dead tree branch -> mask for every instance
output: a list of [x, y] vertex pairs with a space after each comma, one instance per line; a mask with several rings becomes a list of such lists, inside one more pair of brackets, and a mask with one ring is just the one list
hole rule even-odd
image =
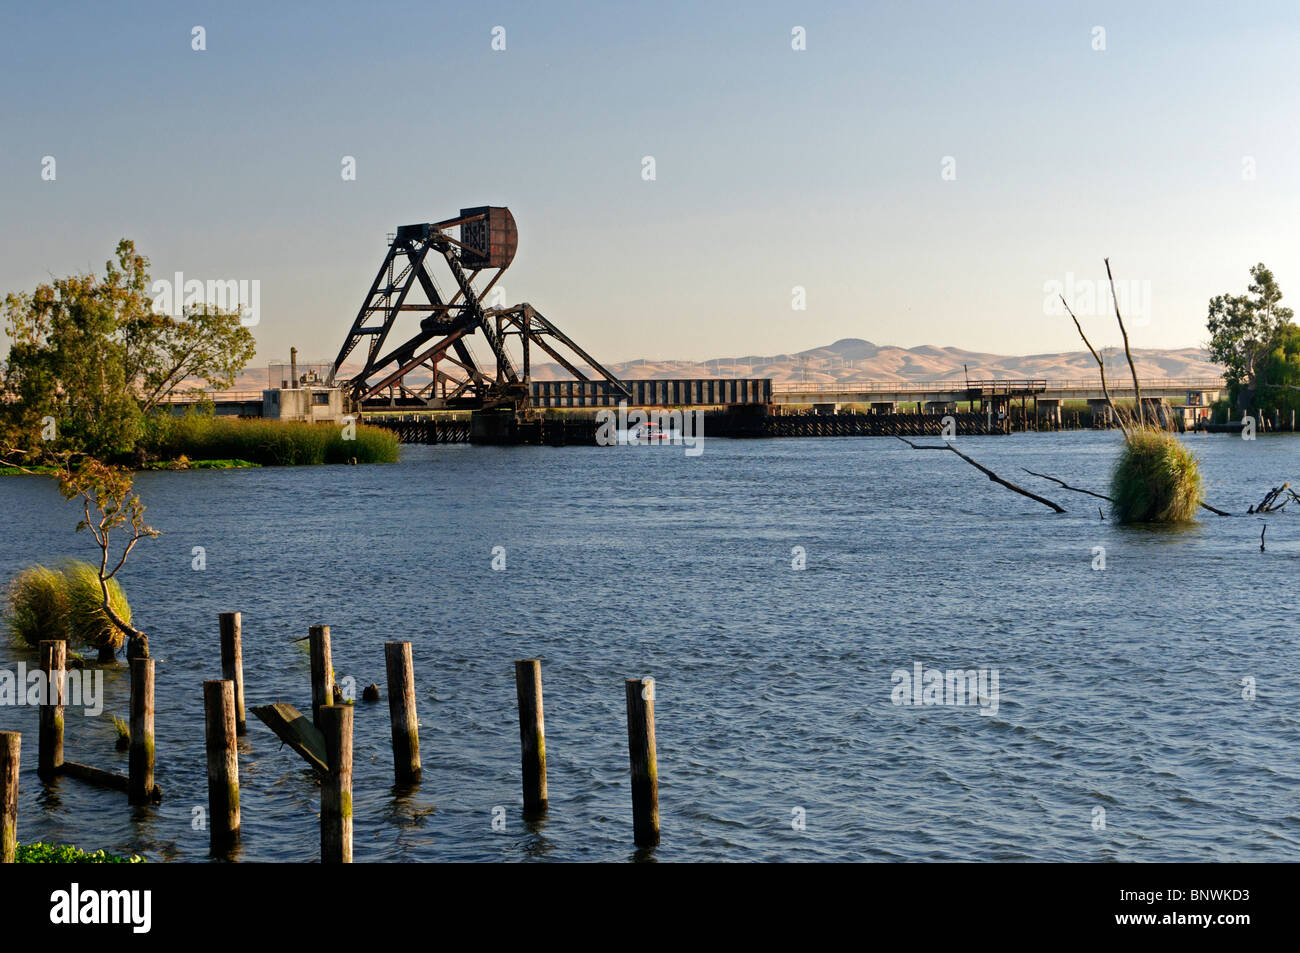
[[986, 475], [990, 480], [1053, 509], [1056, 513], [1066, 513], [1065, 509], [1054, 502], [1038, 495], [1004, 479], [991, 470], [959, 451], [949, 443], [941, 445], [918, 445], [900, 436], [898, 438], [914, 449], [923, 450], [949, 450]]
[[1131, 353], [1127, 332], [1121, 316], [1108, 257], [1104, 259], [1107, 271], [1116, 315], [1123, 338], [1126, 358], [1130, 368], [1134, 385], [1137, 416], [1139, 429], [1145, 426], [1145, 420], [1138, 374]]
[[1113, 499], [1108, 496], [1085, 489], [1072, 486], [1057, 478], [1030, 470], [1023, 467], [1021, 469], [1030, 474], [1048, 480], [1057, 484], [1066, 489], [1099, 498], [1114, 503]]
[[1105, 399], [1121, 430], [1127, 439], [1129, 433], [1124, 417], [1114, 403], [1109, 391], [1106, 379], [1104, 363], [1098, 353], [1089, 341], [1083, 331], [1080, 323], [1067, 302], [1061, 294], [1062, 302], [1073, 321], [1083, 341], [1088, 348], [1099, 368], [1101, 385]]

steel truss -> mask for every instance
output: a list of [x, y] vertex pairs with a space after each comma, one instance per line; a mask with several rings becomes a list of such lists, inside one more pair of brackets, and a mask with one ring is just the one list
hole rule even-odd
[[[340, 383], [356, 407], [482, 409], [508, 406], [520, 411], [528, 406], [532, 350], [534, 345], [580, 381], [602, 379], [617, 392], [631, 395], [623, 383], [528, 303], [486, 309], [483, 303], [513, 259], [517, 241], [513, 217], [505, 207], [464, 208], [459, 216], [439, 222], [401, 226], [393, 236], [385, 257], [330, 372], [329, 383]], [[419, 330], [395, 347], [384, 349], [398, 319], [407, 312], [420, 316]], [[344, 363], [365, 340], [362, 370], [344, 379], [339, 378]], [[491, 352], [490, 360], [481, 364], [470, 350], [469, 340], [481, 333]], [[456, 289], [449, 298], [434, 279], [433, 267], [440, 259], [452, 280], [443, 284]], [[523, 359], [518, 368], [506, 345], [513, 336]], [[448, 233], [459, 226], [460, 240]]]

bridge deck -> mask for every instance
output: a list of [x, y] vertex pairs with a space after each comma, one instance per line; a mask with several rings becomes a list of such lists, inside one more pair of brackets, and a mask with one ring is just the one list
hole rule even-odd
[[[614, 407], [625, 400], [630, 406], [720, 406], [744, 404], [923, 403], [953, 403], [1022, 398], [1040, 400], [1103, 400], [1099, 379], [1060, 380], [1022, 379], [921, 382], [867, 381], [804, 384], [796, 382], [773, 383], [769, 378], [699, 378], [663, 380], [623, 380], [630, 398], [605, 380], [530, 381], [530, 403], [536, 408], [587, 408]], [[1180, 402], [1209, 404], [1226, 388], [1222, 377], [1141, 380], [1142, 396]], [[208, 394], [218, 413], [259, 416], [262, 410], [260, 392], [231, 391]], [[1131, 377], [1107, 382], [1113, 398], [1133, 399], [1134, 393]], [[177, 395], [166, 402], [177, 411], [196, 401], [187, 395]], [[425, 409], [417, 406], [392, 409]]]
[[[919, 402], [952, 403], [1001, 397], [1053, 400], [1104, 399], [1099, 379], [1073, 380], [1030, 380], [907, 382], [862, 381], [809, 384], [786, 382], [773, 385], [772, 402], [779, 404], [851, 403], [906, 403]], [[1140, 381], [1143, 397], [1182, 400], [1193, 394], [1205, 395], [1211, 401], [1226, 386], [1222, 378], [1153, 379]], [[1112, 398], [1133, 399], [1135, 391], [1130, 377], [1107, 382]]]

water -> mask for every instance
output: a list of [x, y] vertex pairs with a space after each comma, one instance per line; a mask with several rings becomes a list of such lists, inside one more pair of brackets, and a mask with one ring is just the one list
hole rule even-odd
[[[1094, 501], [1023, 474], [1021, 465], [1102, 491], [1117, 435], [1079, 432], [961, 439], [973, 457], [1067, 507], [1064, 517], [993, 484], [952, 454], [917, 452], [890, 438], [710, 442], [700, 458], [673, 448], [406, 447], [400, 465], [141, 474], [136, 483], [163, 538], [140, 544], [122, 578], [157, 661], [157, 744], [161, 807], [129, 810], [121, 796], [64, 779], [47, 788], [36, 778], [36, 709], [0, 708], [0, 728], [25, 732], [19, 835], [162, 859], [205, 860], [208, 836], [191, 822], [206, 800], [201, 680], [220, 676], [216, 614], [241, 609], [248, 702], [310, 705], [307, 626], [330, 623], [337, 676], [384, 683], [383, 641], [413, 641], [425, 782], [411, 794], [392, 790], [387, 703], [357, 705], [355, 774], [356, 860], [604, 860], [633, 859], [623, 679], [655, 676], [664, 860], [1300, 860], [1300, 679], [1292, 597], [1300, 550], [1300, 521], [1290, 509], [1272, 518], [1264, 554], [1257, 519], [1206, 517], [1186, 529], [1131, 529], [1100, 521]], [[318, 790], [304, 764], [253, 718], [241, 759], [243, 860], [318, 860]], [[74, 511], [45, 479], [5, 478], [0, 485], [9, 530], [0, 541], [0, 573], [36, 560], [91, 553]], [[1294, 472], [1294, 438], [1188, 437], [1201, 457], [1211, 503], [1240, 512]], [[522, 822], [512, 660], [543, 657], [551, 811], [540, 827]], [[894, 706], [891, 673], [919, 662], [931, 668], [997, 668], [999, 708]], [[107, 713], [127, 714], [127, 685], [121, 664], [108, 671], [105, 717], [67, 716], [67, 757], [124, 772]], [[0, 664], [37, 663], [34, 651], [3, 645]], [[490, 569], [495, 546], [505, 547], [506, 571]], [[192, 570], [193, 547], [206, 548], [206, 570]], [[805, 547], [807, 569], [791, 569], [794, 546]], [[493, 831], [493, 808], [505, 807], [505, 832]], [[1245, 677], [1256, 679], [1257, 698], [1242, 700]], [[1105, 547], [1106, 570], [1093, 570], [1096, 546]]]

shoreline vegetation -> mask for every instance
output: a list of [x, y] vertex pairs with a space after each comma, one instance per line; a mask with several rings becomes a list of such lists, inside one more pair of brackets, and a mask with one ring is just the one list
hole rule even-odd
[[[352, 427], [336, 427], [323, 424], [225, 417], [194, 413], [181, 416], [153, 416], [145, 419], [134, 453], [117, 461], [137, 471], [218, 470], [303, 465], [393, 463], [399, 459], [399, 441], [396, 433], [359, 422]], [[60, 467], [36, 463], [23, 466], [0, 466], [0, 475], [58, 475]]]
[[15, 863], [123, 863], [130, 864], [145, 863], [145, 859], [139, 855], [123, 856], [111, 854], [102, 849], [91, 852], [85, 851], [71, 845], [47, 844], [40, 841], [30, 844], [15, 844]]
[[156, 460], [190, 465], [163, 468], [216, 468], [212, 466], [194, 467], [193, 461], [205, 461], [226, 468], [237, 466], [286, 466], [342, 463], [392, 463], [398, 460], [399, 446], [397, 435], [387, 430], [362, 423], [341, 427], [313, 423], [222, 417], [194, 413], [181, 416], [156, 415], [147, 419], [137, 449]]

